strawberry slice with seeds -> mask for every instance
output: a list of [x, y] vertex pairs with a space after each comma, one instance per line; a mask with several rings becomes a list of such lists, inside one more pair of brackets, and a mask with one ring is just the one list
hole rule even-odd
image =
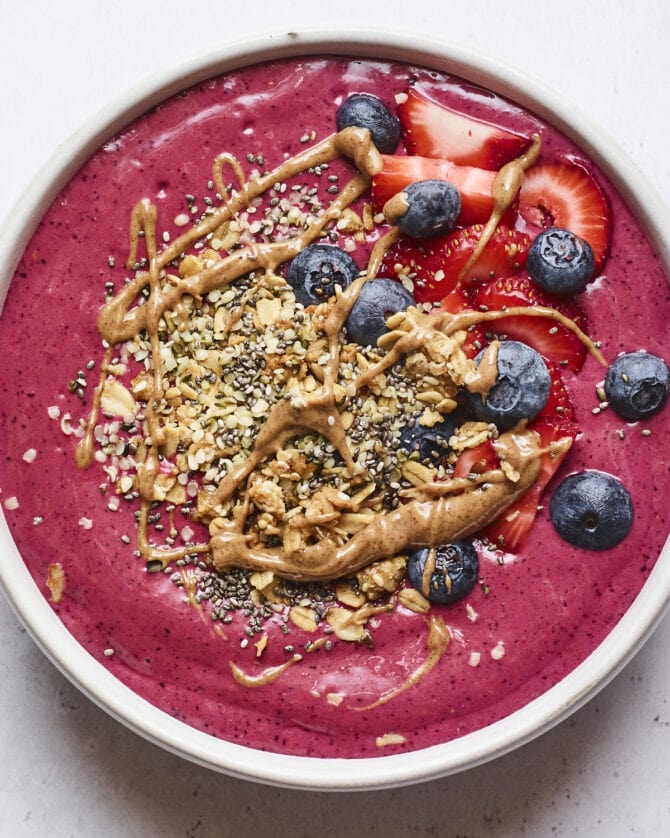
[[486, 170], [498, 170], [506, 163], [522, 154], [530, 145], [530, 139], [505, 129], [471, 117], [447, 106], [435, 103], [411, 88], [405, 100], [398, 105], [398, 114], [403, 132], [404, 143], [409, 153], [426, 157], [448, 159], [459, 165], [475, 166]]
[[[457, 286], [444, 297], [440, 302], [439, 310], [445, 311], [456, 314], [464, 310], [471, 310], [473, 306], [468, 293], [463, 286]], [[465, 340], [461, 346], [461, 349], [468, 358], [473, 359], [484, 346], [486, 342], [486, 338], [485, 331], [481, 325], [475, 325], [468, 328]]]
[[[417, 302], [434, 302], [441, 299], [457, 285], [461, 272], [468, 262], [478, 243], [483, 229], [483, 224], [477, 224], [435, 239], [419, 240], [403, 236], [390, 248], [385, 256], [380, 269], [380, 276], [400, 276], [408, 272], [414, 280], [414, 295]], [[500, 225], [473, 266], [461, 280], [462, 284], [467, 286], [481, 282], [485, 283], [496, 277], [511, 276], [524, 268], [531, 239], [525, 233]]]
[[[553, 454], [546, 452], [542, 455], [540, 473], [536, 482], [524, 495], [513, 504], [492, 524], [484, 530], [484, 535], [497, 547], [508, 552], [516, 552], [523, 548], [533, 523], [536, 517], [543, 492], [569, 451], [569, 447]], [[570, 398], [563, 382], [557, 365], [548, 363], [551, 381], [551, 388], [548, 400], [543, 410], [528, 426], [539, 434], [542, 448], [546, 448], [562, 439], [575, 440], [578, 431]]]
[[530, 427], [546, 423], [566, 431], [570, 435], [576, 430], [575, 415], [573, 405], [562, 377], [560, 368], [555, 362], [547, 361], [546, 365], [550, 375], [551, 386], [548, 398], [543, 409], [533, 421]]
[[[586, 353], [586, 349], [580, 338], [565, 326], [550, 317], [538, 316], [511, 315], [485, 323], [487, 331], [526, 343], [535, 349], [546, 359], [577, 372], [583, 364]], [[556, 297], [538, 289], [526, 274], [495, 280], [477, 291], [474, 297], [474, 308], [486, 311], [500, 311], [506, 308], [542, 306], [554, 309], [570, 319], [585, 332], [586, 317], [575, 302]]]
[[597, 272], [602, 268], [608, 253], [611, 235], [612, 219], [610, 203], [605, 193], [593, 176], [584, 166], [570, 160], [537, 164], [526, 172], [519, 194], [518, 211], [529, 224], [541, 228], [556, 226], [568, 229], [588, 242], [594, 253]]
[[485, 472], [496, 468], [499, 464], [499, 459], [495, 452], [491, 441], [487, 441], [475, 447], [463, 450], [457, 460], [454, 469], [454, 478], [459, 478], [468, 477], [469, 474], [481, 474]]
[[[460, 281], [465, 285], [473, 285], [487, 282], [494, 278], [507, 277], [517, 274], [525, 268], [527, 254], [533, 240], [525, 233], [500, 224], [496, 229], [477, 260]], [[448, 244], [450, 255], [449, 273], [454, 273], [458, 276], [469, 260], [477, 246], [484, 226], [478, 224], [450, 234]]]
[[448, 247], [449, 237], [438, 237], [431, 239], [421, 240], [406, 236], [402, 236], [386, 253], [379, 268], [378, 276], [395, 278], [410, 277], [414, 283], [413, 296], [418, 303], [433, 302], [441, 299], [455, 287], [458, 273], [445, 272], [445, 257]]
[[[474, 264], [460, 280], [465, 287], [487, 283], [494, 278], [507, 277], [517, 274], [525, 267], [528, 250], [532, 242], [528, 235], [503, 225], [499, 225]], [[444, 255], [442, 269], [448, 279], [447, 284], [455, 283], [476, 249], [484, 227], [481, 223], [451, 233], [443, 240], [443, 249]]]
[[496, 173], [475, 167], [458, 165], [451, 161], [418, 156], [396, 155], [382, 155], [384, 169], [373, 178], [372, 193], [375, 210], [381, 211], [385, 203], [411, 183], [419, 181], [435, 179], [449, 181], [458, 189], [461, 199], [461, 211], [457, 222], [462, 225], [487, 222], [493, 208], [493, 200], [491, 192]]

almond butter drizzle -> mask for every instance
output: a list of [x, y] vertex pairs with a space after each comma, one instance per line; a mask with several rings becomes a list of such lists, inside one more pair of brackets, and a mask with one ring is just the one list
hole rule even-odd
[[427, 641], [428, 655], [426, 659], [405, 681], [370, 704], [361, 707], [351, 706], [347, 709], [361, 712], [371, 710], [386, 703], [394, 698], [400, 693], [410, 688], [432, 670], [447, 649], [451, 638], [449, 630], [441, 617], [431, 615], [428, 622], [429, 626]]
[[45, 583], [51, 594], [51, 601], [57, 604], [61, 601], [65, 585], [65, 573], [61, 562], [53, 562], [48, 565], [48, 571]]
[[[145, 331], [150, 338], [154, 379], [145, 414], [150, 436], [146, 461], [137, 468], [142, 505], [138, 529], [138, 548], [144, 559], [161, 562], [162, 566], [192, 553], [211, 553], [213, 566], [220, 572], [234, 566], [257, 570], [271, 570], [284, 579], [326, 581], [350, 574], [377, 559], [395, 555], [415, 546], [434, 546], [468, 537], [496, 518], [534, 483], [539, 472], [541, 455], [536, 434], [521, 427], [501, 435], [494, 443], [497, 453], [519, 477], [512, 482], [500, 468], [474, 481], [458, 480], [426, 484], [411, 501], [388, 513], [379, 515], [341, 547], [327, 540], [296, 550], [250, 548], [244, 529], [250, 503], [244, 498], [231, 517], [204, 543], [177, 549], [156, 548], [148, 542], [147, 523], [164, 435], [156, 410], [164, 394], [158, 333], [161, 315], [178, 307], [186, 294], [198, 299], [253, 271], [273, 272], [322, 235], [325, 228], [368, 190], [372, 177], [382, 169], [382, 160], [367, 131], [349, 127], [293, 157], [269, 173], [245, 183], [242, 169], [230, 155], [218, 156], [213, 170], [220, 187], [222, 164], [229, 163], [238, 175], [241, 187], [216, 210], [158, 253], [156, 245], [156, 208], [147, 199], [139, 202], [132, 213], [129, 266], [135, 266], [139, 238], [144, 236], [148, 266], [101, 308], [97, 323], [100, 334], [111, 347]], [[323, 330], [328, 340], [329, 352], [321, 387], [314, 393], [286, 397], [275, 402], [248, 458], [228, 473], [215, 490], [201, 489], [198, 500], [198, 517], [206, 523], [213, 521], [216, 507], [230, 498], [256, 467], [294, 437], [314, 431], [333, 444], [353, 477], [359, 470], [350, 452], [340, 412], [351, 398], [381, 372], [438, 336], [452, 336], [474, 324], [513, 315], [550, 317], [575, 332], [601, 363], [606, 363], [593, 343], [572, 321], [550, 308], [510, 308], [503, 312], [439, 312], [425, 316], [390, 349], [380, 361], [358, 376], [340, 404], [335, 399], [340, 350], [338, 335], [364, 283], [374, 279], [387, 248], [400, 236], [394, 227], [374, 246], [366, 272], [343, 291], [340, 287], [324, 307]], [[202, 237], [213, 232], [276, 182], [343, 155], [352, 159], [358, 170], [317, 220], [299, 235], [283, 241], [253, 244], [231, 253], [213, 266], [162, 285], [166, 266]], [[494, 183], [494, 209], [471, 262], [476, 260], [518, 190], [524, 172], [540, 151], [537, 137], [526, 155], [502, 168]], [[90, 464], [102, 387], [111, 355], [108, 349], [86, 429], [77, 451], [77, 464], [83, 468]], [[473, 362], [464, 385], [485, 393], [494, 383], [497, 345], [494, 341], [478, 371]], [[145, 287], [150, 293], [143, 304], [134, 304]]]
[[292, 665], [302, 660], [301, 654], [294, 654], [292, 658], [288, 660], [283, 664], [267, 668], [257, 675], [250, 675], [246, 673], [231, 660], [229, 663], [233, 677], [241, 685], [248, 688], [256, 688], [265, 686], [275, 680]]
[[[430, 592], [430, 583], [436, 568], [436, 547], [431, 547], [428, 552], [422, 575], [420, 591], [427, 600]], [[445, 573], [444, 578], [446, 583], [449, 577]]]
[[217, 192], [222, 196], [223, 200], [227, 202], [227, 190], [222, 176], [223, 166], [227, 164], [232, 168], [241, 186], [244, 187], [246, 183], [246, 179], [244, 171], [238, 160], [231, 153], [221, 153], [215, 160], [213, 166], [213, 179]]
[[108, 371], [108, 367], [112, 357], [112, 346], [106, 349], [100, 371], [99, 379], [93, 394], [92, 403], [84, 433], [76, 448], [75, 456], [75, 460], [80, 469], [87, 468], [91, 463], [93, 456], [94, 429], [98, 421], [103, 390]]
[[[244, 520], [227, 520], [221, 530], [211, 537], [210, 544], [214, 567], [221, 572], [235, 566], [258, 570], [269, 570], [281, 577], [299, 581], [330, 580], [351, 574], [375, 560], [399, 554], [411, 547], [442, 544], [463, 539], [476, 532], [499, 515], [535, 482], [540, 468], [538, 438], [534, 432], [522, 430], [501, 435], [494, 445], [499, 455], [520, 475], [516, 483], [509, 481], [501, 469], [489, 473], [490, 480], [464, 489], [459, 481], [453, 488], [455, 494], [449, 496], [450, 481], [439, 484], [442, 495], [435, 500], [433, 484], [419, 492], [419, 497], [387, 513], [378, 515], [344, 545], [339, 546], [326, 539], [298, 550], [268, 549], [262, 550], [250, 548], [244, 530]], [[230, 484], [226, 487], [232, 492], [236, 487]]]
[[536, 162], [541, 149], [541, 137], [535, 133], [530, 147], [524, 154], [504, 165], [497, 173], [492, 186], [492, 195], [494, 202], [493, 210], [481, 234], [477, 245], [470, 258], [459, 273], [459, 281], [463, 279], [475, 264], [493, 235], [504, 214], [512, 205], [523, 182], [526, 170]]

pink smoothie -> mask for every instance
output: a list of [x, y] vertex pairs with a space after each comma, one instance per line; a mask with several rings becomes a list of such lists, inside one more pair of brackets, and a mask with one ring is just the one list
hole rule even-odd
[[[612, 630], [643, 586], [667, 537], [670, 476], [666, 458], [670, 412], [631, 426], [608, 410], [593, 414], [604, 369], [590, 356], [580, 374], [564, 373], [582, 431], [555, 480], [587, 467], [618, 475], [633, 495], [635, 515], [632, 531], [619, 547], [599, 553], [571, 548], [556, 535], [545, 510], [539, 514], [523, 553], [500, 564], [492, 553], [480, 550], [480, 581], [467, 600], [448, 607], [432, 606], [450, 630], [451, 643], [434, 667], [409, 688], [374, 709], [358, 711], [406, 682], [427, 659], [427, 617], [400, 607], [371, 621], [372, 648], [331, 638], [331, 646], [305, 652], [304, 644], [321, 636], [293, 628], [284, 636], [278, 615], [266, 624], [270, 642], [258, 660], [253, 638], [245, 647], [244, 617], [238, 613], [228, 625], [211, 621], [206, 604], [196, 608], [165, 573], [147, 573], [145, 562], [135, 556], [135, 504], [111, 512], [99, 486], [107, 481], [99, 463], [81, 471], [74, 462], [75, 439], [60, 428], [63, 414], [71, 414], [73, 426], [86, 414], [91, 401], [67, 390], [81, 369], [93, 390], [103, 352], [95, 321], [108, 281], [118, 290], [127, 274], [128, 224], [133, 205], [145, 196], [158, 206], [158, 229], [174, 239], [182, 230], [174, 220], [191, 210], [186, 194], [204, 211], [213, 158], [222, 151], [232, 152], [248, 171], [272, 167], [333, 132], [336, 106], [352, 92], [374, 92], [390, 106], [412, 79], [425, 94], [522, 133], [542, 132], [544, 158], [584, 154], [561, 134], [517, 106], [470, 85], [423, 68], [359, 61], [314, 58], [261, 65], [204, 82], [152, 110], [100, 149], [64, 189], [44, 217], [20, 261], [0, 321], [0, 385], [1, 495], [10, 527], [35, 582], [78, 642], [125, 684], [165, 712], [219, 738], [272, 752], [323, 757], [364, 757], [412, 750], [451, 740], [499, 720], [549, 689], [581, 663]], [[670, 336], [670, 296], [662, 265], [640, 226], [602, 172], [591, 167], [612, 202], [614, 224], [610, 255], [603, 274], [583, 296], [590, 332], [610, 362], [621, 352], [642, 349], [664, 356]], [[230, 660], [251, 676], [290, 659], [289, 645], [303, 658], [271, 683], [251, 689], [232, 678]], [[46, 582], [50, 563], [61, 562], [66, 578], [62, 600], [53, 604]], [[331, 181], [312, 177], [325, 201]], [[378, 744], [385, 734], [397, 734], [396, 744]], [[330, 172], [347, 173], [349, 164], [336, 163]], [[190, 523], [177, 512], [178, 530]]]

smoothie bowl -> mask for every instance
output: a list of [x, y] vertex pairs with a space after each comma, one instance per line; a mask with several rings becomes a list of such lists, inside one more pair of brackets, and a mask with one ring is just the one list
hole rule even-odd
[[85, 693], [128, 726], [176, 753], [216, 769], [263, 782], [320, 789], [369, 788], [423, 780], [464, 769], [519, 745], [575, 710], [627, 661], [663, 615], [670, 589], [667, 496], [669, 260], [667, 213], [618, 152], [581, 121], [572, 125], [551, 94], [453, 46], [347, 33], [336, 42], [306, 32], [237, 46], [166, 73], [99, 117], [52, 162], [3, 233], [1, 502], [3, 510], [2, 580], [9, 599], [44, 651]]

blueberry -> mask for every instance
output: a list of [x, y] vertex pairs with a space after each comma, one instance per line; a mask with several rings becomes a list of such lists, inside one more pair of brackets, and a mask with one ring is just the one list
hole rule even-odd
[[410, 454], [417, 452], [420, 462], [429, 465], [438, 465], [450, 453], [449, 440], [454, 433], [456, 424], [453, 418], [449, 417], [443, 421], [438, 423], [431, 427], [420, 426], [418, 419], [411, 423], [404, 426], [400, 434], [399, 449], [403, 450]]
[[[502, 431], [510, 429], [524, 419], [530, 420], [536, 416], [546, 404], [551, 386], [550, 375], [542, 358], [534, 349], [521, 342], [508, 340], [500, 342], [497, 357], [497, 381], [486, 394], [468, 393], [467, 396], [471, 409], [479, 421], [493, 423]], [[482, 350], [475, 358], [475, 364], [478, 366], [486, 350]]]
[[589, 243], [569, 230], [557, 227], [551, 227], [541, 232], [532, 243], [527, 255], [526, 270], [533, 281], [547, 292], [565, 295], [580, 292], [593, 277], [595, 266], [594, 254]]
[[323, 302], [335, 294], [335, 286], [339, 284], [343, 290], [359, 275], [360, 271], [355, 261], [347, 252], [333, 245], [313, 244], [304, 249], [290, 262], [287, 273], [287, 280], [294, 290], [296, 300], [306, 307]]
[[379, 151], [384, 154], [392, 154], [397, 148], [400, 138], [400, 122], [376, 96], [365, 93], [356, 93], [348, 97], [338, 109], [336, 115], [336, 122], [338, 130], [353, 126], [368, 129], [371, 134], [373, 142]]
[[[456, 542], [432, 548], [424, 547], [411, 553], [408, 558], [407, 571], [412, 586], [434, 603], [449, 604], [457, 601], [469, 594], [477, 581], [479, 569], [478, 556], [471, 542]], [[434, 567], [429, 579], [424, 580], [427, 562], [434, 562]]]
[[400, 283], [391, 279], [371, 279], [364, 284], [355, 302], [345, 323], [345, 327], [351, 340], [364, 346], [370, 345], [374, 346], [380, 337], [387, 332], [386, 319], [393, 314], [416, 305], [414, 298], [408, 290]]
[[403, 189], [408, 207], [406, 213], [397, 219], [397, 224], [403, 234], [416, 238], [431, 238], [436, 236], [445, 235], [451, 231], [461, 210], [461, 200], [459, 192], [451, 183], [441, 180], [425, 180], [412, 183]]
[[607, 372], [605, 380], [605, 394], [610, 405], [619, 416], [630, 421], [635, 421], [647, 418], [660, 411], [666, 400], [670, 386], [670, 373], [664, 360], [650, 353], [640, 351], [621, 355], [612, 363]]
[[568, 476], [556, 489], [550, 503], [550, 515], [552, 523], [560, 537], [574, 546], [596, 551], [606, 550], [620, 543], [630, 531], [633, 519], [633, 509], [629, 493], [622, 483], [614, 476], [595, 470], [587, 470]]

